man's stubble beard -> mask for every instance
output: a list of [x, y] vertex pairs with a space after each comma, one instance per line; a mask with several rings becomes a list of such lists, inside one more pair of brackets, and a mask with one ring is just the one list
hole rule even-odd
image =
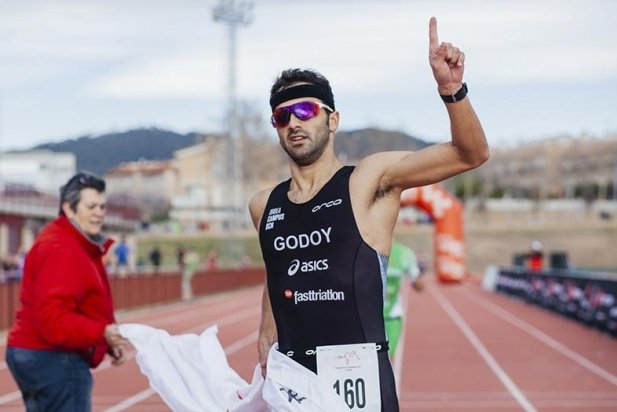
[[319, 131], [317, 137], [313, 140], [315, 145], [309, 152], [298, 152], [289, 147], [281, 141], [281, 146], [291, 159], [295, 163], [299, 166], [307, 166], [312, 164], [319, 159], [324, 152], [330, 141], [329, 130], [326, 123]]

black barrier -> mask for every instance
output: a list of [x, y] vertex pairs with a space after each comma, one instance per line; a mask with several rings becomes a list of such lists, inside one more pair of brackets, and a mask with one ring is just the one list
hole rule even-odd
[[520, 298], [526, 301], [543, 307], [607, 332], [613, 336], [617, 336], [617, 276], [604, 275], [568, 270], [556, 270], [536, 272], [521, 268], [500, 268], [495, 287], [496, 291]]
[[555, 269], [568, 269], [570, 265], [569, 266], [568, 256], [567, 252], [552, 252], [550, 255], [550, 268]]
[[514, 254], [513, 257], [513, 262], [512, 262], [515, 267], [525, 267], [526, 261], [528, 257], [528, 254], [524, 253], [523, 254], [519, 253], [520, 254]]

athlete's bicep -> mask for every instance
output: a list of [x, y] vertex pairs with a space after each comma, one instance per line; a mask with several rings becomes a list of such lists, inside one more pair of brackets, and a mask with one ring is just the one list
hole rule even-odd
[[384, 152], [380, 153], [378, 158], [384, 166], [380, 179], [380, 186], [388, 188], [396, 188], [400, 191], [410, 188], [433, 184], [441, 181], [470, 169], [470, 165], [461, 156], [452, 143], [435, 144], [418, 151]]

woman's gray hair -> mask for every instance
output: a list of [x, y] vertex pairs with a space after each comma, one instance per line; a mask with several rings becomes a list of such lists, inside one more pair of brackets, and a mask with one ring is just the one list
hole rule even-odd
[[59, 214], [64, 215], [62, 208], [62, 206], [65, 202], [68, 203], [71, 210], [76, 211], [81, 197], [81, 190], [88, 188], [94, 189], [100, 193], [105, 192], [106, 184], [104, 180], [98, 176], [90, 172], [84, 171], [80, 171], [69, 179], [67, 183], [60, 188], [60, 199]]

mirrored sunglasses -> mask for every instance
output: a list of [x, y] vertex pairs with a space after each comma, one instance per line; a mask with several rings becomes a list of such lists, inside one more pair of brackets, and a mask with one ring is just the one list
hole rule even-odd
[[271, 119], [271, 123], [273, 127], [278, 128], [288, 126], [292, 112], [299, 120], [306, 121], [318, 115], [321, 107], [330, 112], [334, 111], [328, 106], [319, 102], [307, 101], [303, 101], [291, 105], [278, 108], [273, 112]]

